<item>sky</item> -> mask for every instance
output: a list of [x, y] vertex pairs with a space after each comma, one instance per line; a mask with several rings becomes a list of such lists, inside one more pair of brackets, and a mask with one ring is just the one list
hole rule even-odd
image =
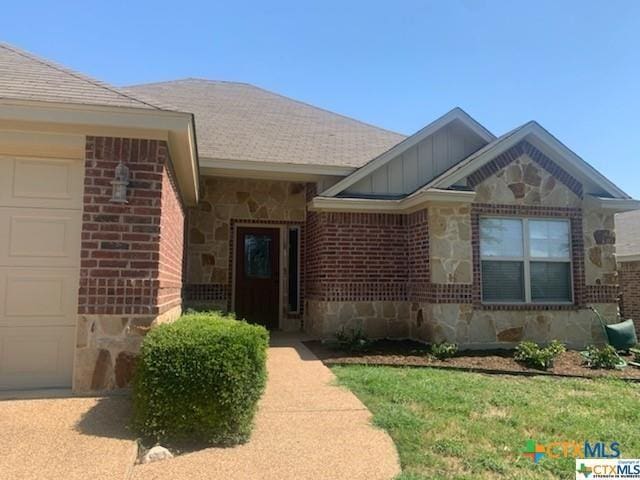
[[633, 197], [640, 198], [640, 18], [640, 0], [535, 0], [349, 1], [181, 1], [25, 1], [3, 2], [0, 23], [2, 40], [118, 86], [190, 77], [246, 82], [404, 134], [413, 133], [457, 105], [461, 107], [497, 135], [534, 119]]

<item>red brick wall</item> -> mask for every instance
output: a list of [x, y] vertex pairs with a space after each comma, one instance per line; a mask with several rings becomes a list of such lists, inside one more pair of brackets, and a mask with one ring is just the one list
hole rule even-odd
[[618, 275], [620, 287], [621, 299], [620, 305], [623, 318], [632, 318], [635, 322], [637, 331], [640, 332], [640, 261], [622, 262], [618, 264], [619, 268]]
[[159, 264], [159, 277], [158, 306], [159, 314], [181, 305], [181, 297], [184, 269], [183, 255], [184, 251], [185, 225], [185, 210], [181, 202], [175, 182], [175, 176], [170, 168], [165, 168], [163, 172], [160, 227]]
[[360, 300], [406, 300], [407, 283], [409, 276], [409, 261], [407, 253], [407, 217], [402, 215], [386, 214], [310, 212], [308, 216], [307, 229], [307, 287], [306, 294], [307, 298], [319, 300], [355, 301]]
[[[167, 305], [176, 304], [176, 280], [178, 276], [176, 264], [182, 265], [182, 226], [170, 226], [171, 222], [185, 218], [177, 210], [175, 192], [169, 190], [169, 158], [166, 143], [162, 141], [97, 137], [87, 137], [79, 299], [79, 314], [159, 314]], [[128, 204], [117, 204], [110, 201], [115, 168], [121, 160], [130, 170], [130, 184], [128, 188]], [[162, 207], [168, 207], [166, 213], [162, 213]], [[179, 250], [170, 253], [171, 247]]]

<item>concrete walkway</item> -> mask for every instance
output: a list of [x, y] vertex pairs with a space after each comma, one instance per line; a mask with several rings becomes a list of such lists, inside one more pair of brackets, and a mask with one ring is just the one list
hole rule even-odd
[[16, 395], [4, 393], [0, 394], [0, 479], [39, 480], [123, 480], [130, 476], [137, 451], [135, 437], [126, 429], [130, 416], [130, 401], [127, 397], [87, 398], [70, 397], [70, 392], [39, 391], [30, 393], [19, 393], [20, 399], [6, 399]]
[[385, 432], [372, 426], [370, 413], [358, 399], [347, 390], [334, 385], [334, 376], [299, 340], [296, 335], [274, 334], [268, 356], [269, 377], [266, 392], [261, 402], [251, 440], [246, 445], [225, 449], [206, 449], [154, 464], [134, 466], [133, 480], [252, 480], [256, 479], [291, 480], [390, 480], [400, 472], [396, 450], [391, 440]]

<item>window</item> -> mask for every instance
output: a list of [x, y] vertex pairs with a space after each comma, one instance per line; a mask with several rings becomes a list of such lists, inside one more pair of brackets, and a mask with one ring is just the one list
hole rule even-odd
[[266, 279], [271, 278], [272, 267], [271, 264], [271, 244], [272, 238], [267, 235], [246, 234], [244, 241], [244, 251], [245, 257], [244, 261], [245, 275], [249, 278], [257, 278]]
[[481, 218], [480, 223], [480, 247], [483, 301], [491, 303], [563, 303], [572, 302], [571, 269], [570, 227], [569, 221], [561, 219], [503, 218]]
[[288, 248], [288, 309], [290, 313], [299, 313], [299, 268], [300, 254], [299, 241], [300, 227], [289, 227]]

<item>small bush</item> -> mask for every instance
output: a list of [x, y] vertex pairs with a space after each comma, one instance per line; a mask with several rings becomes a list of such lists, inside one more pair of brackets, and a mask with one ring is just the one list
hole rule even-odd
[[557, 340], [553, 340], [548, 346], [542, 347], [535, 343], [530, 341], [522, 341], [516, 348], [514, 359], [523, 363], [529, 367], [544, 370], [551, 368], [556, 357], [566, 351], [565, 346]]
[[186, 314], [173, 323], [158, 326], [150, 331], [143, 342], [133, 384], [134, 424], [140, 434], [146, 439], [158, 442], [178, 443], [182, 442], [227, 445], [242, 443], [248, 439], [257, 405], [266, 383], [266, 352], [268, 344], [268, 333], [263, 327], [236, 320], [232, 317], [215, 312]]
[[453, 357], [458, 351], [458, 345], [453, 343], [441, 342], [443, 343], [432, 344], [430, 348], [430, 354], [439, 360], [444, 360]]
[[587, 351], [582, 353], [585, 360], [585, 364], [589, 367], [595, 369], [614, 369], [624, 365], [624, 361], [619, 356], [613, 346], [607, 345], [601, 348], [592, 345], [587, 348]]
[[340, 348], [346, 351], [364, 351], [371, 345], [371, 341], [366, 337], [363, 331], [360, 327], [347, 330], [342, 326], [340, 330], [335, 335], [336, 340]]

